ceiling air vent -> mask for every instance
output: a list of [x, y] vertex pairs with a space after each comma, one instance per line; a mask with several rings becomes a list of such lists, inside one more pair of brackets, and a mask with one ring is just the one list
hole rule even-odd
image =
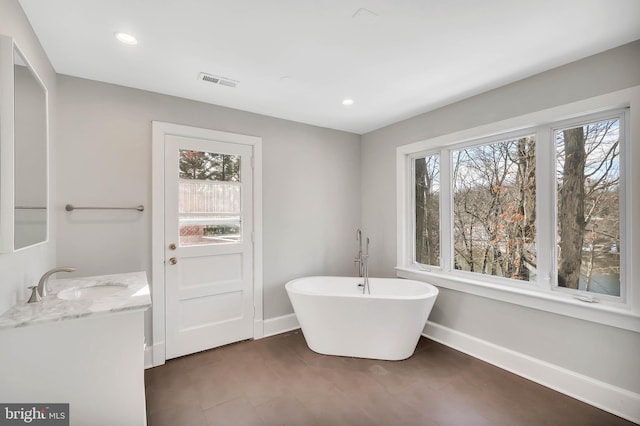
[[200, 80], [205, 81], [211, 83], [229, 87], [236, 88], [238, 81], [233, 80], [200, 72], [198, 78]]

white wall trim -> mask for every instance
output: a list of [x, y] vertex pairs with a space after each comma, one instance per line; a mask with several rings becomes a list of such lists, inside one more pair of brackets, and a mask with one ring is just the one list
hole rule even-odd
[[165, 364], [166, 360], [166, 355], [165, 342], [163, 337], [162, 341], [156, 342], [149, 346], [151, 353], [152, 361], [150, 366], [157, 366]]
[[253, 255], [254, 261], [254, 335], [254, 339], [262, 338], [264, 336], [263, 323], [264, 313], [263, 290], [264, 285], [263, 280], [263, 214], [262, 162], [262, 139], [261, 138], [253, 144], [253, 157], [252, 161], [253, 165], [253, 220], [254, 240], [253, 245], [254, 251]]
[[268, 337], [279, 334], [294, 330], [300, 328], [300, 326], [295, 313], [285, 315], [273, 318], [267, 319], [263, 321], [263, 327], [264, 333], [263, 337]]
[[164, 156], [164, 141], [165, 133], [169, 131], [165, 123], [157, 122], [152, 122], [152, 244], [152, 275], [151, 279], [152, 315], [152, 337], [151, 341], [153, 353], [153, 366], [165, 364], [166, 354], [163, 343], [160, 348], [159, 342], [165, 342], [165, 297], [164, 274]]
[[147, 369], [153, 367], [154, 367], [153, 360], [153, 351], [152, 347], [148, 346], [145, 343], [144, 350], [144, 368]]
[[465, 353], [547, 387], [636, 423], [640, 423], [640, 394], [629, 391], [535, 358], [477, 338], [444, 326], [428, 321], [423, 331], [423, 336]]

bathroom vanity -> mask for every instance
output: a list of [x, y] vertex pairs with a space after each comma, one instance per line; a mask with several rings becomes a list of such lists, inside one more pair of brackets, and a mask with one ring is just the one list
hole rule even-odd
[[55, 280], [49, 281], [52, 293], [35, 303], [19, 303], [0, 317], [0, 400], [4, 403], [69, 403], [70, 425], [146, 425], [144, 374], [144, 311], [152, 305], [146, 273], [133, 273]]

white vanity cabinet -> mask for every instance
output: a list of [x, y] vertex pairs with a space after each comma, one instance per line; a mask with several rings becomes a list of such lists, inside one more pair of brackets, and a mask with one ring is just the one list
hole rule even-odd
[[[69, 403], [70, 425], [146, 425], [144, 374], [144, 311], [151, 305], [145, 273], [135, 273], [52, 281], [53, 293], [41, 302], [16, 306], [0, 317], [0, 402], [5, 403]], [[97, 299], [61, 300], [56, 293], [68, 288], [81, 288], [106, 283], [126, 284], [120, 292]]]

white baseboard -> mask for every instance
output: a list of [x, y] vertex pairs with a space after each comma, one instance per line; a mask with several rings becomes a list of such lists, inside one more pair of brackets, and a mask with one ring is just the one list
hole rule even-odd
[[144, 352], [144, 368], [147, 369], [153, 367], [153, 357], [152, 348], [149, 346], [145, 345]]
[[[254, 338], [258, 339], [283, 333], [300, 328], [295, 314], [290, 314], [254, 323]], [[145, 370], [165, 363], [164, 353], [165, 355], [164, 341], [152, 346], [146, 345], [144, 349], [144, 366]]]
[[491, 343], [432, 322], [427, 322], [423, 332], [424, 336], [428, 338], [487, 362], [508, 371], [594, 406], [633, 422], [640, 424], [640, 394], [629, 391], [526, 355]]
[[267, 337], [283, 333], [300, 328], [296, 315], [293, 313], [291, 314], [285, 315], [269, 319], [263, 320], [263, 337]]
[[253, 338], [255, 339], [259, 339], [264, 337], [264, 321], [261, 319], [258, 320], [254, 319], [254, 325]]
[[165, 342], [164, 341], [151, 345], [145, 344], [145, 352], [144, 361], [145, 369], [165, 364]]

